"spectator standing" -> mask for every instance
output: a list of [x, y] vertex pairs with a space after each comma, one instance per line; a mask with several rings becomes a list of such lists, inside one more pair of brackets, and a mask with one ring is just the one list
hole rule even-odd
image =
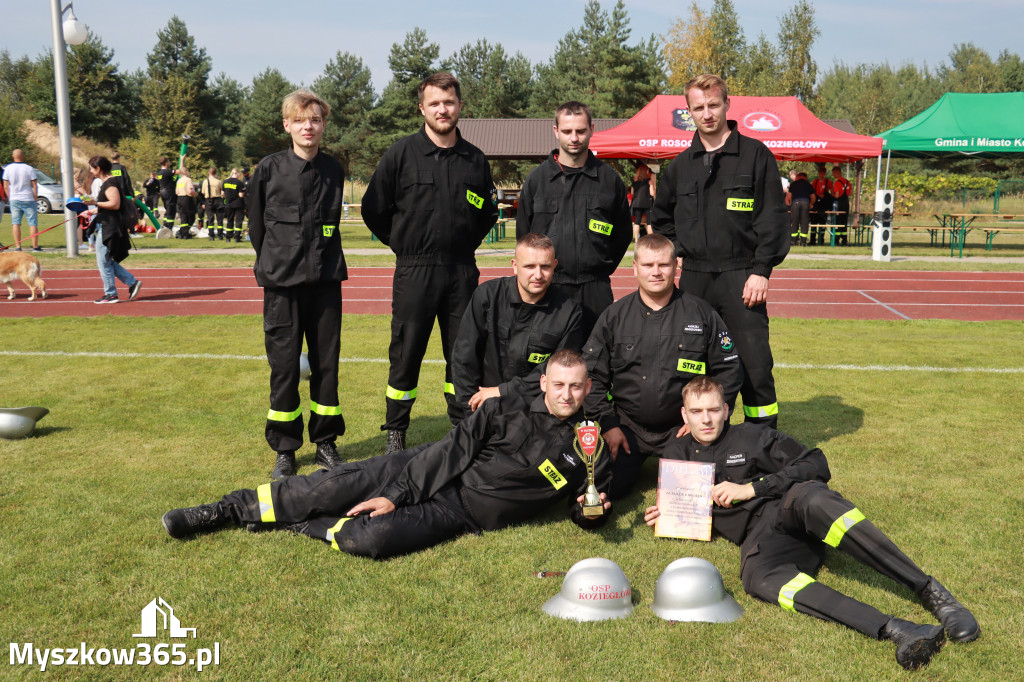
[[590, 153], [589, 143], [593, 133], [592, 117], [589, 107], [580, 102], [570, 100], [557, 108], [553, 128], [558, 145], [548, 158], [530, 173], [523, 185], [517, 216], [517, 237], [534, 231], [552, 238], [559, 261], [553, 282], [581, 304], [584, 312], [583, 333], [588, 336], [598, 317], [613, 301], [610, 277], [619, 264], [630, 242], [632, 227], [625, 186], [617, 173]]
[[159, 182], [160, 194], [164, 206], [163, 226], [173, 230], [177, 209], [176, 180], [174, 172], [170, 169], [170, 160], [165, 155], [160, 158], [160, 169], [155, 172]]
[[851, 184], [842, 174], [841, 167], [837, 165], [832, 168], [833, 177], [832, 184], [832, 193], [834, 210], [837, 211], [835, 232], [837, 245], [843, 246], [847, 245], [847, 225], [849, 217], [849, 197], [852, 189]]
[[211, 167], [201, 186], [201, 193], [205, 199], [206, 222], [209, 238], [212, 240], [216, 238], [214, 227], [215, 223], [219, 233], [223, 227], [224, 209], [224, 198], [223, 182], [216, 176], [216, 167]]
[[632, 185], [632, 200], [630, 204], [633, 221], [633, 238], [634, 242], [639, 238], [641, 225], [645, 227], [646, 234], [651, 234], [650, 213], [656, 193], [656, 179], [646, 164], [640, 164], [635, 173]]
[[797, 245], [806, 246], [808, 241], [808, 235], [810, 212], [814, 205], [816, 197], [812, 186], [808, 180], [806, 174], [801, 172], [796, 174], [796, 180], [792, 181], [786, 194], [786, 203], [790, 206], [791, 238], [791, 246]]
[[710, 302], [730, 330], [746, 371], [742, 391], [745, 419], [777, 425], [778, 406], [772, 369], [767, 308], [769, 281], [773, 268], [783, 261], [789, 250], [787, 213], [775, 159], [763, 143], [738, 133], [736, 121], [727, 120], [729, 102], [726, 84], [719, 76], [705, 74], [691, 80], [684, 90], [697, 132], [690, 147], [675, 158], [663, 176], [654, 207], [654, 229], [677, 242], [677, 255], [683, 255], [681, 290]]
[[824, 164], [819, 164], [818, 169], [818, 176], [813, 183], [813, 187], [816, 198], [815, 203], [816, 209], [809, 235], [809, 244], [814, 245], [819, 241], [824, 245], [824, 227], [828, 222], [828, 211], [832, 210], [833, 201], [832, 192], [832, 183], [826, 176]]
[[370, 231], [397, 255], [393, 284], [389, 379], [385, 392], [387, 444], [385, 454], [404, 450], [411, 411], [417, 395], [420, 367], [436, 317], [440, 329], [443, 355], [446, 361], [444, 393], [450, 418], [458, 418], [451, 372], [452, 349], [465, 309], [480, 280], [474, 253], [497, 219], [497, 197], [487, 160], [480, 150], [463, 139], [457, 127], [462, 105], [460, 84], [453, 75], [437, 72], [423, 80], [418, 87], [419, 109], [425, 119], [423, 129], [396, 142], [381, 158], [362, 200], [362, 216]]
[[3, 181], [5, 192], [11, 205], [13, 243], [15, 251], [21, 251], [21, 224], [23, 219], [28, 222], [33, 252], [40, 252], [38, 233], [38, 214], [37, 210], [38, 184], [35, 170], [24, 162], [24, 155], [22, 149], [13, 149], [12, 154], [13, 162], [5, 167], [3, 173]]
[[245, 182], [239, 178], [239, 172], [238, 168], [233, 168], [229, 178], [223, 182], [223, 192], [226, 214], [224, 231], [218, 233], [217, 237], [230, 241], [241, 242], [243, 220], [245, 216]]
[[156, 172], [151, 172], [148, 179], [143, 184], [143, 189], [145, 197], [145, 205], [152, 211], [157, 209], [160, 190], [160, 183], [156, 176]]
[[192, 239], [191, 228], [196, 216], [196, 201], [198, 194], [192, 181], [189, 172], [184, 166], [177, 170], [178, 179], [175, 190], [176, 194], [178, 212], [181, 219], [181, 224], [177, 235], [178, 239]]

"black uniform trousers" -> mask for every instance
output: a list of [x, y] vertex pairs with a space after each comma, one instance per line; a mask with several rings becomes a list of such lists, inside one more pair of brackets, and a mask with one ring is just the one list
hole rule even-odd
[[[630, 494], [642, 467], [648, 457], [660, 457], [666, 445], [674, 439], [682, 423], [661, 431], [647, 429], [617, 410], [620, 421], [620, 426], [625, 436], [630, 449], [629, 454], [621, 447], [614, 461], [612, 472], [612, 479], [607, 497], [612, 500], [618, 500]], [[608, 451], [601, 456], [611, 456]]]
[[610, 278], [605, 278], [581, 283], [556, 282], [561, 289], [572, 299], [580, 303], [582, 308], [581, 333], [584, 340], [588, 339], [601, 313], [614, 302]]
[[339, 407], [338, 392], [338, 370], [340, 350], [341, 304], [341, 287], [339, 282], [333, 281], [289, 287], [264, 288], [264, 327], [266, 352], [271, 369], [270, 382], [270, 406], [265, 431], [266, 439], [271, 448], [277, 452], [297, 450], [303, 443], [303, 422], [299, 390], [301, 341], [306, 340], [310, 370], [309, 389], [311, 405], [309, 440], [316, 443], [333, 442], [345, 432], [345, 423]]
[[146, 194], [144, 201], [146, 205], [151, 211], [155, 211], [158, 208], [159, 194]]
[[177, 196], [171, 192], [170, 194], [162, 193], [160, 194], [165, 210], [165, 214], [163, 218], [163, 223], [165, 227], [173, 228], [177, 211]]
[[212, 228], [215, 222], [218, 227], [223, 226], [224, 210], [224, 202], [222, 197], [213, 197], [206, 200], [206, 222], [207, 228]]
[[778, 407], [773, 375], [773, 358], [769, 343], [769, 322], [766, 303], [748, 309], [743, 303], [742, 292], [751, 270], [738, 270], [715, 273], [696, 272], [684, 269], [680, 279], [680, 288], [687, 293], [703, 298], [711, 304], [723, 319], [733, 339], [745, 369], [744, 381], [741, 390], [745, 421], [767, 424], [777, 429]]
[[240, 207], [234, 208], [230, 206], [226, 208], [225, 223], [225, 233], [226, 239], [233, 239], [240, 242], [243, 228], [243, 220], [245, 216], [245, 207]]
[[396, 267], [393, 282], [391, 337], [389, 352], [390, 366], [386, 398], [386, 422], [380, 430], [396, 429], [405, 431], [409, 426], [412, 407], [417, 395], [419, 375], [424, 354], [436, 319], [440, 328], [443, 355], [446, 362], [444, 392], [450, 419], [456, 419], [462, 414], [455, 400], [450, 365], [454, 343], [464, 312], [478, 284], [479, 272], [474, 263], [453, 265], [400, 265]]
[[819, 481], [808, 481], [793, 486], [781, 500], [775, 500], [763, 506], [751, 521], [750, 530], [741, 547], [741, 577], [746, 593], [765, 601], [777, 603], [784, 608], [848, 626], [876, 639], [880, 630], [891, 617], [872, 607], [840, 593], [812, 579], [823, 563], [825, 544], [832, 546], [919, 594], [930, 578], [848, 500]]
[[424, 445], [398, 453], [343, 464], [331, 470], [319, 470], [307, 476], [296, 476], [260, 486], [255, 490], [239, 490], [225, 496], [220, 504], [236, 524], [288, 524], [296, 531], [331, 544], [332, 548], [355, 555], [383, 559], [424, 549], [467, 533], [480, 533], [480, 529], [463, 507], [456, 484], [445, 485], [432, 499], [420, 504], [399, 507], [389, 514], [374, 517], [364, 514], [354, 517], [344, 517], [345, 513], [358, 503], [381, 495], [410, 459], [428, 445]]
[[181, 223], [178, 234], [178, 238], [190, 238], [190, 233], [189, 229], [194, 221], [196, 216], [196, 201], [194, 197], [188, 196], [179, 196], [177, 204], [178, 211]]
[[791, 237], [791, 245], [806, 244], [809, 232], [810, 210], [809, 201], [798, 199], [793, 201], [790, 207]]
[[850, 202], [848, 196], [843, 196], [834, 199], [834, 210], [837, 211], [835, 232], [837, 245], [846, 245], [847, 241], [847, 223], [849, 215]]

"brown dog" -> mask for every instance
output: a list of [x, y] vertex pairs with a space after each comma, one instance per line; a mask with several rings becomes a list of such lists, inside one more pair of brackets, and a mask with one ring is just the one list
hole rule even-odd
[[34, 300], [36, 296], [36, 291], [38, 287], [42, 298], [46, 298], [45, 282], [39, 277], [41, 266], [37, 258], [26, 252], [5, 251], [0, 253], [0, 283], [5, 283], [9, 292], [8, 300], [15, 299], [15, 292], [10, 283], [17, 277], [30, 289], [31, 293], [29, 300]]

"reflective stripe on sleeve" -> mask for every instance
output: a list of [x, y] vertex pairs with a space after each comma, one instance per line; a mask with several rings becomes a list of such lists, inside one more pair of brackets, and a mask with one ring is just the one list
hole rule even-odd
[[272, 523], [276, 522], [276, 515], [274, 510], [271, 492], [271, 484], [267, 483], [257, 487], [257, 493], [261, 517], [261, 522], [266, 523]]
[[386, 388], [386, 397], [395, 400], [415, 400], [417, 396], [417, 388], [413, 388], [407, 391], [400, 390], [388, 385]]
[[271, 409], [268, 412], [267, 419], [272, 421], [285, 422], [295, 420], [301, 416], [301, 405], [300, 407], [290, 412], [284, 412]]
[[331, 542], [332, 550], [341, 551], [336, 541], [335, 536], [341, 529], [346, 522], [350, 521], [353, 517], [342, 517], [335, 525], [326, 532], [326, 540]]
[[862, 512], [857, 508], [853, 508], [835, 520], [831, 526], [823, 542], [836, 549], [848, 530], [858, 523], [866, 518]]
[[794, 601], [796, 593], [815, 581], [812, 577], [804, 573], [798, 573], [795, 577], [783, 586], [780, 591], [778, 601], [780, 605], [783, 609], [795, 612]]
[[328, 406], [322, 405], [310, 399], [310, 406], [311, 412], [324, 416], [336, 416], [341, 415], [341, 410], [340, 406]]
[[744, 416], [754, 418], [761, 417], [765, 417], [777, 415], [779, 410], [777, 401], [769, 405], [763, 406], [751, 406], [743, 405]]

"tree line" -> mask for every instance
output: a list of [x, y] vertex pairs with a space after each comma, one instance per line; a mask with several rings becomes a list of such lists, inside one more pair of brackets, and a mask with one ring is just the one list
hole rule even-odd
[[[414, 28], [390, 48], [388, 63], [392, 78], [379, 92], [374, 89], [369, 68], [359, 56], [340, 50], [312, 84], [291, 83], [279, 70], [269, 66], [246, 85], [222, 73], [211, 77], [213, 62], [177, 15], [158, 31], [145, 68], [122, 74], [99, 36], [91, 33], [84, 45], [67, 47], [67, 61], [73, 133], [116, 147], [134, 165], [153, 168], [159, 155], [176, 156], [182, 135], [190, 135], [189, 155], [196, 167], [247, 165], [289, 143], [279, 122], [282, 96], [303, 84], [312, 88], [333, 107], [322, 146], [342, 161], [352, 176], [368, 178], [386, 147], [421, 124], [416, 105], [416, 85], [434, 70], [449, 70], [461, 80], [464, 103], [463, 117], [511, 118], [548, 117], [561, 102], [576, 98], [589, 104], [597, 117], [630, 117], [659, 93], [680, 93], [689, 77], [704, 72], [719, 73], [729, 81], [731, 95], [796, 95], [820, 118], [849, 118], [860, 134], [875, 135], [921, 112], [946, 92], [998, 92], [1024, 89], [1024, 61], [1006, 49], [995, 58], [971, 43], [955, 45], [949, 61], [932, 70], [925, 65], [834, 64], [821, 75], [810, 53], [819, 34], [810, 0], [799, 0], [780, 18], [774, 39], [760, 31], [756, 39], [747, 39], [732, 0], [714, 0], [706, 11], [695, 1], [664, 35], [634, 39], [623, 0], [607, 11], [595, 0], [588, 1], [581, 25], [566, 32], [547, 61], [533, 64], [519, 52], [511, 54], [500, 44], [478, 39], [445, 57], [422, 29]], [[14, 58], [4, 49], [0, 53], [0, 109], [0, 148], [26, 146], [20, 124], [26, 118], [56, 123], [52, 53]], [[495, 164], [496, 178], [514, 181], [527, 169], [520, 163]], [[916, 165], [955, 171], [956, 162], [909, 162]], [[986, 161], [988, 172], [1010, 172], [1016, 165]]]

